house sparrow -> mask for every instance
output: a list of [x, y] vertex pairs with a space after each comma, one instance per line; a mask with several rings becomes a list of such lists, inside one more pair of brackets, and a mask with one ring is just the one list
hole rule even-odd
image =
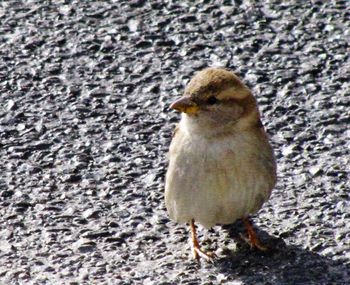
[[273, 152], [262, 124], [256, 101], [249, 88], [232, 72], [222, 68], [206, 68], [195, 75], [185, 89], [184, 95], [169, 107], [183, 113], [181, 119], [176, 129], [170, 146], [169, 157], [169, 167], [166, 175], [165, 196], [165, 203], [171, 219], [177, 222], [190, 224], [192, 235], [192, 250], [194, 258], [198, 260], [202, 257], [207, 260], [212, 260], [213, 254], [202, 251], [196, 236], [195, 220], [206, 228], [210, 228], [217, 224], [230, 224], [241, 218], [247, 230], [250, 245], [259, 249], [264, 250], [248, 218], [250, 214], [256, 213], [268, 199], [276, 181], [276, 166]]

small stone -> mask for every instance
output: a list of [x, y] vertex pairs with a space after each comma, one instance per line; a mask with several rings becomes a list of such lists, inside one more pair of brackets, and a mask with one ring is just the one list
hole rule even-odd
[[6, 109], [7, 111], [14, 110], [17, 108], [16, 103], [14, 100], [10, 100], [7, 102]]
[[19, 123], [21, 124], [18, 124], [16, 128], [18, 132], [19, 131], [22, 131], [26, 129], [26, 125], [23, 123]]
[[313, 165], [315, 166], [311, 166], [309, 169], [309, 172], [314, 176], [321, 173], [322, 171], [323, 173], [322, 167], [319, 165]]
[[93, 218], [97, 218], [99, 215], [100, 211], [93, 209], [88, 209], [82, 213], [82, 217], [86, 219]]
[[292, 145], [290, 145], [282, 148], [282, 152], [283, 156], [287, 156], [293, 153], [294, 147], [296, 146]]

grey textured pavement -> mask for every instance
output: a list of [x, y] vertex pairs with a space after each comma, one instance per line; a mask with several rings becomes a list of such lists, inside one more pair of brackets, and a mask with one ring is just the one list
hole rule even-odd
[[[350, 1], [255, 1], [251, 0], [221, 1], [116, 1], [56, 1], [0, 1], [0, 284], [218, 284], [282, 284], [350, 284], [350, 60]], [[216, 251], [218, 258], [213, 264], [202, 263], [200, 267], [191, 260], [188, 227], [170, 221], [166, 212], [163, 196], [168, 146], [179, 115], [169, 109], [170, 103], [180, 96], [190, 77], [197, 71], [208, 66], [223, 66], [234, 70], [253, 91], [258, 100], [263, 122], [275, 151], [278, 167], [278, 182], [270, 200], [253, 219], [263, 241], [272, 248], [267, 254], [253, 251], [238, 238], [243, 229], [239, 221], [229, 226], [216, 226], [210, 231], [199, 228], [199, 237], [204, 247]]]

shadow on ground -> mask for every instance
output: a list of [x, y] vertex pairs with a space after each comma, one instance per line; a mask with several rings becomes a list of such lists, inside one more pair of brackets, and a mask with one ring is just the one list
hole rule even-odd
[[236, 223], [233, 226], [225, 227], [229, 232], [229, 236], [237, 241], [237, 245], [238, 249], [234, 252], [230, 251], [224, 252], [224, 255], [215, 262], [218, 271], [233, 279], [240, 280], [245, 284], [342, 284], [346, 284], [350, 278], [350, 268], [340, 260], [336, 261], [313, 252], [292, 245], [288, 245], [280, 238], [273, 237], [264, 231], [257, 229], [257, 232], [263, 243], [269, 247], [268, 252], [264, 252], [253, 250], [239, 238], [239, 232], [242, 232], [242, 227]]

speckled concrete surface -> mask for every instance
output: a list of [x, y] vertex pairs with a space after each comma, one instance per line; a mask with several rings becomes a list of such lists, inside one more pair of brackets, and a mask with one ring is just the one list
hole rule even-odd
[[[350, 278], [350, 197], [349, 190], [350, 130], [350, 90], [349, 77], [350, 2], [344, 1], [179, 1], [32, 1], [1, 1], [0, 6], [0, 174], [0, 284], [295, 284], [346, 284]], [[187, 227], [169, 221], [163, 202], [164, 176], [167, 164], [166, 155], [172, 131], [180, 115], [168, 109], [169, 104], [181, 94], [185, 85], [194, 72], [206, 66], [224, 66], [236, 71], [253, 91], [258, 100], [263, 122], [271, 138], [278, 164], [278, 183], [271, 199], [254, 219], [259, 233], [272, 250], [266, 254], [252, 251], [239, 240], [240, 224], [198, 231], [204, 246], [217, 250], [218, 258], [214, 264], [203, 263], [201, 267], [191, 260]]]

